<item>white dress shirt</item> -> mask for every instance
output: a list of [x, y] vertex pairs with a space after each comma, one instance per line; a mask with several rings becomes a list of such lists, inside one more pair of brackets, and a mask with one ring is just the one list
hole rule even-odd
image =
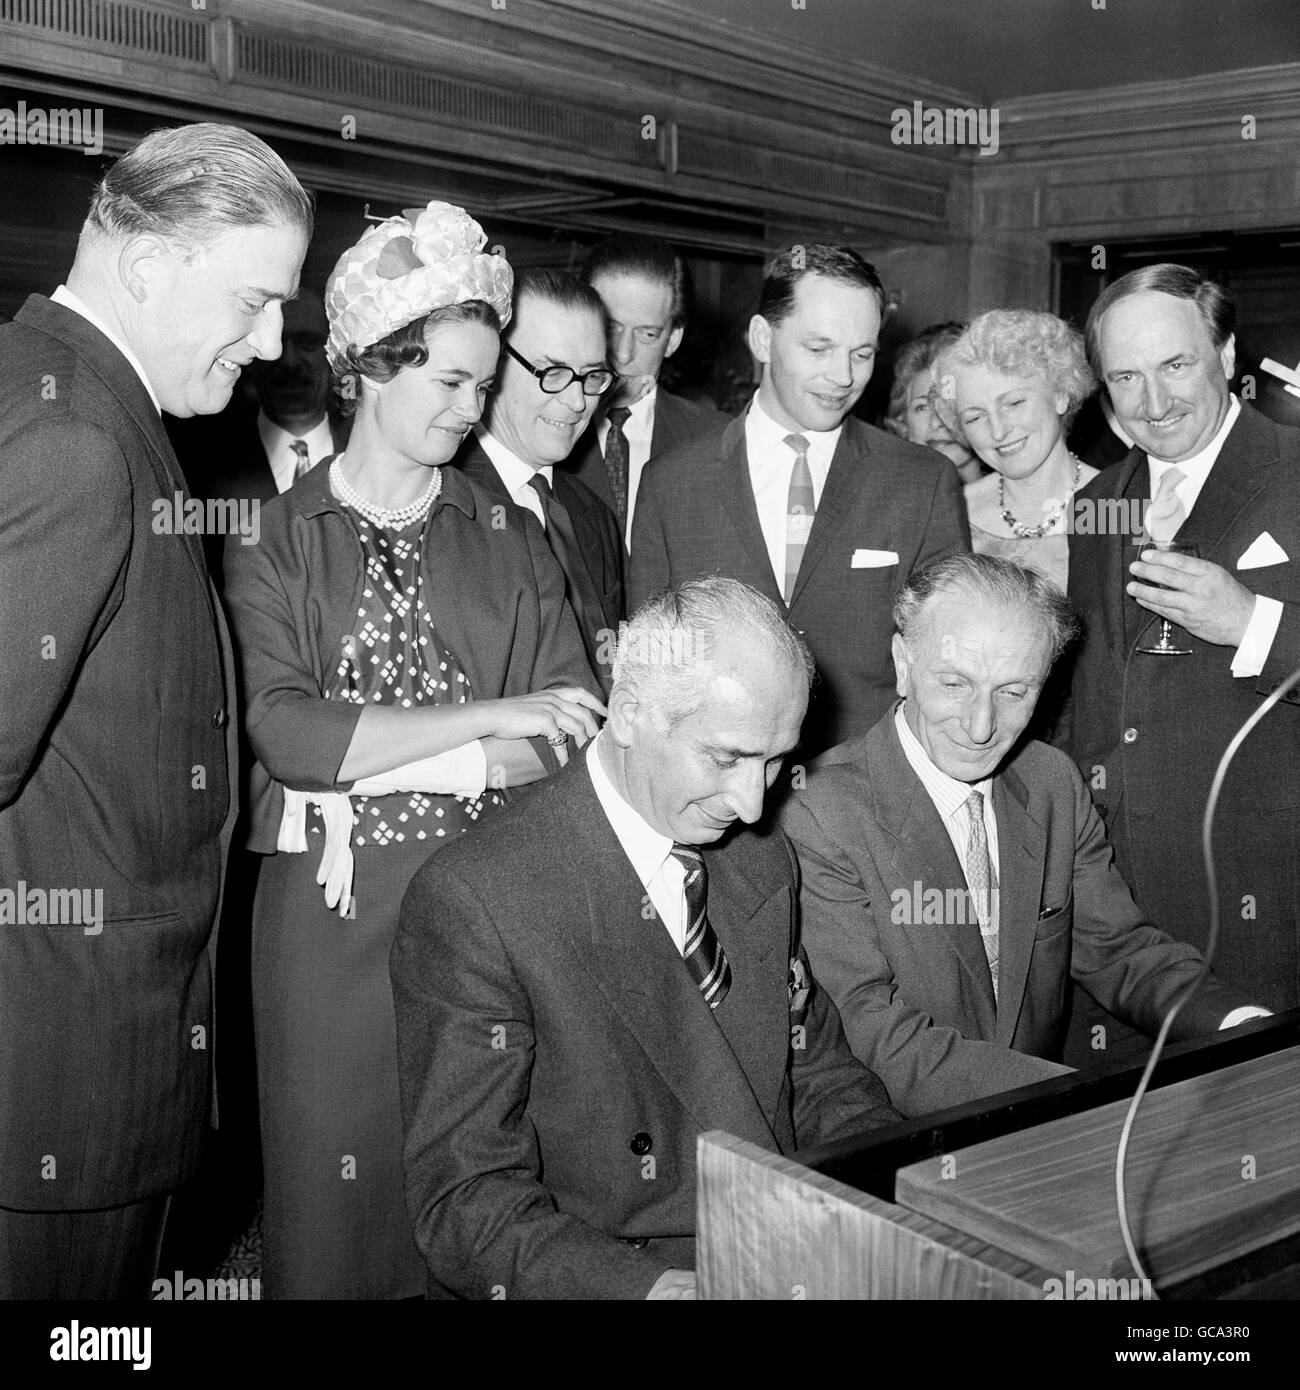
[[162, 410], [160, 402], [150, 382], [143, 366], [126, 342], [64, 284], [60, 284], [50, 297], [52, 302], [57, 303], [81, 316], [106, 337], [121, 352], [145, 386], [156, 409], [161, 417]]
[[784, 590], [789, 492], [797, 455], [783, 440], [792, 433], [802, 434], [809, 441], [808, 462], [812, 478], [815, 504], [819, 505], [833, 456], [843, 427], [830, 431], [790, 430], [778, 424], [764, 411], [756, 393], [745, 416], [745, 438], [750, 480], [761, 528], [778, 590]]
[[[654, 423], [654, 415], [658, 389], [657, 384], [629, 408], [630, 414], [621, 426], [628, 443], [629, 461], [627, 519], [625, 545], [630, 549], [632, 522], [640, 477], [650, 457]], [[611, 423], [603, 410], [596, 426], [598, 445], [603, 459]]]
[[997, 826], [992, 797], [992, 777], [970, 784], [951, 778], [934, 765], [906, 721], [904, 701], [895, 711], [895, 724], [905, 757], [921, 781], [937, 810], [965, 875], [970, 829], [970, 815], [966, 803], [972, 791], [983, 793], [983, 818], [990, 861], [994, 877], [1000, 881]]
[[548, 485], [553, 485], [553, 467], [548, 464], [537, 470], [517, 456], [488, 431], [480, 426], [476, 428], [476, 437], [495, 468], [512, 499], [532, 512], [544, 529], [546, 524], [542, 502], [537, 492], [530, 484], [530, 480], [538, 473], [547, 480]]
[[[1176, 467], [1186, 475], [1174, 490], [1189, 518], [1227, 437], [1241, 412], [1241, 403], [1234, 395], [1221, 426], [1207, 446], [1196, 454], [1175, 463], [1161, 460], [1149, 454], [1150, 495], [1153, 500], [1162, 478], [1169, 469]], [[1266, 663], [1283, 614], [1283, 604], [1279, 600], [1257, 595], [1248, 625], [1231, 663], [1231, 674], [1235, 677], [1252, 677], [1261, 673]]]
[[314, 466], [335, 451], [328, 415], [322, 415], [321, 420], [304, 434], [294, 434], [272, 421], [263, 410], [259, 410], [257, 418], [258, 433], [272, 472], [278, 494], [286, 492], [296, 479], [297, 456], [292, 447], [294, 439], [302, 439], [307, 445], [310, 466]]
[[670, 854], [674, 841], [654, 829], [616, 790], [602, 763], [600, 752], [604, 735], [600, 733], [586, 746], [585, 757], [597, 797], [609, 823], [679, 954], [684, 956], [687, 925], [687, 913], [684, 888], [686, 872], [684, 866]]

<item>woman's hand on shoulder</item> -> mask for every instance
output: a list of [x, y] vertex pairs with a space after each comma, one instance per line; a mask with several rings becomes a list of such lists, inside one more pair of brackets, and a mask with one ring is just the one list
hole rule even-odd
[[604, 705], [583, 688], [563, 686], [524, 695], [504, 698], [489, 702], [493, 724], [492, 735], [502, 739], [524, 739], [536, 737], [558, 738], [561, 734], [572, 737], [581, 745], [594, 737], [606, 712]]

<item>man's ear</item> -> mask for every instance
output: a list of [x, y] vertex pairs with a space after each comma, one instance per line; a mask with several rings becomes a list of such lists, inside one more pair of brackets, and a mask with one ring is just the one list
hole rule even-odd
[[664, 355], [665, 360], [670, 357], [676, 352], [682, 341], [684, 334], [685, 324], [672, 328]]
[[751, 319], [747, 335], [747, 341], [751, 352], [759, 363], [765, 365], [769, 364], [771, 359], [771, 325], [765, 317], [755, 314]]
[[166, 276], [170, 274], [176, 257], [175, 251], [165, 239], [153, 233], [142, 233], [128, 239], [121, 248], [116, 263], [119, 280], [133, 300], [142, 304], [152, 293], [157, 294]]
[[1219, 357], [1226, 378], [1230, 383], [1235, 374], [1236, 364], [1235, 334], [1229, 336], [1219, 351]]
[[607, 701], [607, 718], [604, 729], [617, 745], [625, 748], [630, 746], [641, 707], [635, 690], [625, 684], [616, 684]]
[[891, 649], [896, 671], [896, 693], [901, 697], [906, 697], [911, 663], [902, 635], [896, 632], [893, 636], [891, 644]]

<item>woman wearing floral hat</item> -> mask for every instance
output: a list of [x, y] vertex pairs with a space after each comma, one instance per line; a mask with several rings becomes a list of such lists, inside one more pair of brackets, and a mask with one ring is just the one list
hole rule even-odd
[[250, 775], [250, 847], [270, 856], [261, 871], [253, 925], [254, 1010], [265, 1181], [263, 1290], [268, 1298], [398, 1298], [424, 1295], [425, 1271], [406, 1212], [389, 952], [405, 887], [426, 856], [501, 805], [512, 788], [543, 778], [594, 732], [602, 712], [558, 567], [541, 533], [446, 464], [479, 417], [497, 366], [500, 328], [509, 320], [512, 273], [502, 257], [483, 254], [484, 234], [463, 209], [434, 203], [371, 227], [340, 260], [328, 285], [329, 356], [341, 398], [356, 414], [347, 452], [323, 462], [262, 510], [259, 542], [227, 550], [227, 593], [243, 664], [247, 733], [257, 760]]

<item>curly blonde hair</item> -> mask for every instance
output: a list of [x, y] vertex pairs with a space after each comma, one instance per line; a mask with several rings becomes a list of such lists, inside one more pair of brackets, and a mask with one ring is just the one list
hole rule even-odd
[[946, 426], [961, 439], [965, 440], [951, 394], [941, 390], [942, 377], [954, 365], [979, 366], [1018, 377], [1042, 379], [1050, 396], [1064, 395], [1068, 401], [1062, 425], [1066, 431], [1083, 402], [1097, 389], [1098, 382], [1085, 356], [1083, 336], [1071, 325], [1051, 313], [1026, 310], [992, 310], [974, 318], [958, 340], [942, 352], [935, 364], [935, 388], [931, 398]]

